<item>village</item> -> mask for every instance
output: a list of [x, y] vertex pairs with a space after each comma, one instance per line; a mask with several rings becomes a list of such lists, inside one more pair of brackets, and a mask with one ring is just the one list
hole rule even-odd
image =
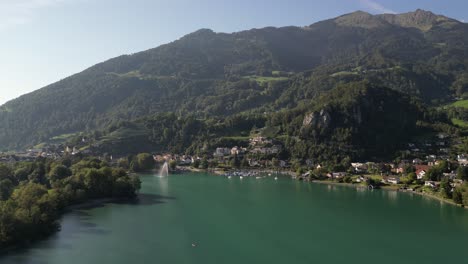
[[[442, 180], [446, 179], [450, 182], [451, 192], [458, 186], [462, 185], [467, 178], [468, 155], [451, 151], [450, 145], [453, 143], [447, 135], [439, 134], [431, 141], [426, 141], [422, 143], [408, 143], [405, 155], [413, 158], [399, 159], [389, 162], [355, 161], [338, 171], [309, 159], [301, 162], [288, 159], [281, 142], [262, 136], [252, 136], [247, 146], [226, 146], [218, 147], [209, 155], [192, 155], [168, 153], [160, 154], [152, 153], [156, 165], [170, 161], [172, 170], [207, 170], [222, 175], [227, 175], [227, 173], [242, 170], [248, 174], [252, 171], [271, 171], [288, 175], [299, 181], [319, 181], [323, 182], [369, 186], [373, 188], [388, 187], [393, 189], [433, 193], [438, 192]], [[112, 155], [92, 153], [89, 148], [84, 150], [78, 146], [73, 147], [61, 144], [44, 148], [29, 149], [23, 152], [9, 153], [0, 153], [0, 162], [9, 163], [24, 161], [34, 161], [39, 157], [53, 159], [59, 159], [70, 155], [97, 156], [116, 166], [119, 161], [126, 158]]]

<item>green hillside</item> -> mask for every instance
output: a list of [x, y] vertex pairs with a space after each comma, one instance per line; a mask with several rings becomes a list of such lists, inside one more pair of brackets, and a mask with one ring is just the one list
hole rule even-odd
[[392, 16], [375, 16], [362, 12], [356, 12], [303, 27], [292, 27], [255, 29], [228, 34], [202, 29], [173, 42], [156, 48], [131, 55], [124, 55], [96, 65], [82, 72], [0, 106], [0, 150], [19, 149], [49, 141], [58, 136], [83, 132], [89, 134], [95, 131], [109, 131], [123, 122], [153, 117], [166, 113], [174, 113], [178, 118], [190, 116], [196, 120], [214, 120], [237, 116], [257, 115], [291, 109], [311, 103], [328, 91], [343, 83], [367, 81], [379, 87], [386, 87], [419, 98], [426, 103], [436, 105], [449, 102], [455, 96], [462, 96], [467, 92], [468, 80], [466, 73], [467, 63], [468, 26], [455, 20], [419, 10], [415, 12]]

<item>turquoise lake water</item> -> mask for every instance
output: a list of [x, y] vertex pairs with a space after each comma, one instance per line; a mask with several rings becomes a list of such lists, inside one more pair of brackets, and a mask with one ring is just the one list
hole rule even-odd
[[161, 178], [150, 175], [141, 175], [143, 183], [139, 202], [132, 204], [107, 204], [99, 207], [76, 210], [65, 215], [61, 221], [62, 230], [46, 240], [33, 244], [30, 248], [16, 251], [0, 258], [0, 264], [74, 264], [82, 263], [95, 264], [152, 263], [174, 264], [183, 263], [211, 264], [228, 263], [286, 263], [290, 264], [315, 263], [468, 263], [468, 210], [463, 209], [413, 194], [377, 190], [371, 191], [347, 187], [299, 182], [284, 177], [276, 181], [271, 177], [259, 180], [250, 178], [242, 180], [210, 175], [189, 173]]

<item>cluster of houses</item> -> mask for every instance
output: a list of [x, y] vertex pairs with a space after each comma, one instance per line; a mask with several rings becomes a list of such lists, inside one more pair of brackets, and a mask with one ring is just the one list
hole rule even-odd
[[184, 155], [170, 154], [161, 154], [163, 155], [157, 154], [159, 155], [153, 155], [154, 160], [157, 162], [162, 163], [166, 161], [172, 160], [176, 161], [178, 165], [182, 166], [186, 166], [190, 165], [196, 161], [197, 160], [201, 160], [201, 157], [197, 156]]
[[[287, 161], [283, 160], [278, 160], [278, 164], [273, 164], [271, 157], [276, 156], [282, 151], [282, 145], [274, 143], [274, 140], [264, 137], [259, 136], [249, 139], [249, 147], [241, 147], [237, 146], [231, 147], [217, 147], [210, 158], [210, 160], [214, 160], [220, 164], [226, 163], [236, 157], [240, 160], [246, 159], [250, 167], [269, 167], [275, 165], [286, 169], [289, 165]], [[181, 166], [186, 166], [190, 165], [196, 161], [203, 159], [199, 156], [168, 154], [162, 154], [153, 156], [156, 162], [163, 162], [169, 160], [174, 160]]]
[[[424, 186], [435, 188], [439, 186], [440, 182], [426, 180], [426, 175], [431, 167], [439, 165], [442, 160], [449, 160], [449, 157], [444, 156], [428, 155], [424, 160], [417, 158], [410, 160], [403, 160], [397, 165], [390, 163], [377, 164], [372, 162], [357, 162], [351, 163], [351, 168], [346, 172], [331, 172], [325, 175], [331, 179], [339, 179], [349, 175], [349, 174], [360, 175], [371, 173], [378, 171], [382, 177], [382, 182], [386, 184], [400, 184], [401, 182], [400, 177], [405, 173], [408, 168], [415, 172], [417, 180], [424, 182]], [[454, 186], [464, 183], [461, 180], [457, 179], [457, 175], [455, 171], [443, 173], [443, 177], [446, 177], [452, 180]], [[468, 155], [461, 154], [457, 156], [456, 162], [457, 162], [459, 166], [468, 166]], [[365, 181], [365, 177], [360, 176], [354, 181], [361, 182]], [[320, 164], [315, 169], [321, 169]]]
[[91, 154], [86, 151], [82, 152], [75, 147], [71, 147], [59, 145], [59, 146], [39, 148], [32, 148], [25, 151], [16, 152], [12, 153], [0, 153], [0, 162], [8, 163], [12, 163], [24, 161], [33, 161], [40, 157], [44, 158], [57, 159], [61, 158], [67, 155], [76, 155], [81, 153], [86, 154]]
[[[244, 158], [248, 154], [252, 154], [248, 159], [249, 165], [252, 167], [264, 167], [271, 166], [271, 159], [262, 159], [261, 155], [262, 156], [266, 156], [277, 155], [282, 151], [282, 147], [280, 144], [276, 144], [274, 140], [264, 137], [259, 136], [249, 139], [249, 147], [240, 147], [236, 146], [232, 147], [218, 147], [213, 154], [213, 158], [220, 162], [224, 162], [231, 159], [236, 156], [240, 159]], [[279, 166], [283, 167], [287, 167], [287, 162], [282, 160], [279, 161]]]

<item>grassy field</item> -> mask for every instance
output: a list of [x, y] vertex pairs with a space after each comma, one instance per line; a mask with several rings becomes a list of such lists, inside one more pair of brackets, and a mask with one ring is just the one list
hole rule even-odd
[[236, 140], [241, 141], [243, 140], [248, 141], [250, 138], [250, 136], [225, 136], [227, 137], [222, 137], [223, 139], [230, 140]]
[[349, 75], [359, 75], [359, 73], [358, 72], [344, 71], [340, 71], [342, 72], [337, 72], [330, 75], [332, 77], [344, 76]]
[[276, 81], [285, 81], [290, 79], [287, 77], [272, 77], [262, 76], [258, 76], [252, 75], [254, 76], [245, 76], [242, 78], [248, 79], [254, 81], [255, 81], [260, 84]]
[[457, 107], [459, 107], [468, 108], [468, 100], [459, 100], [461, 101], [457, 101], [451, 104], [450, 106]]
[[64, 134], [51, 138], [51, 140], [56, 141], [66, 141], [66, 140], [78, 135], [78, 133], [70, 133], [68, 134]]
[[458, 126], [461, 127], [468, 128], [468, 122], [466, 122], [462, 120], [454, 118], [451, 119], [451, 120], [453, 124]]
[[146, 136], [147, 131], [142, 127], [138, 127], [134, 128], [120, 128], [106, 136], [101, 139], [102, 142], [117, 141], [118, 141], [131, 138], [140, 137]]

